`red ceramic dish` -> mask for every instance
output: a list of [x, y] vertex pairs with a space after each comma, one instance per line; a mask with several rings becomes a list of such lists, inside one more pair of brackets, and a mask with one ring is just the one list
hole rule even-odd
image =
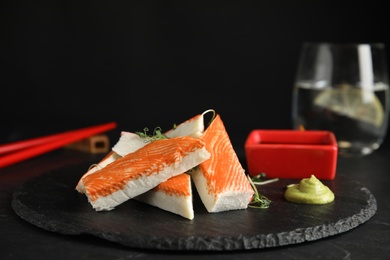
[[337, 157], [338, 149], [335, 135], [331, 132], [327, 131], [307, 130], [303, 131], [297, 130], [253, 130], [249, 134], [245, 143], [245, 151], [249, 175], [254, 176], [264, 172], [268, 178], [298, 178], [296, 179], [308, 178], [314, 174], [318, 179], [329, 180], [334, 179], [336, 172]]

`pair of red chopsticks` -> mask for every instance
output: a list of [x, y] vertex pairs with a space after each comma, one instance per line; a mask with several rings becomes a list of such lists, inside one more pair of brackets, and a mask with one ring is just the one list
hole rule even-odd
[[0, 168], [2, 168], [10, 165], [42, 154], [51, 151], [69, 144], [86, 138], [106, 131], [114, 129], [117, 125], [114, 121], [109, 123], [103, 124], [84, 128], [76, 130], [68, 131], [56, 134], [19, 141], [14, 142], [6, 144], [0, 145]]

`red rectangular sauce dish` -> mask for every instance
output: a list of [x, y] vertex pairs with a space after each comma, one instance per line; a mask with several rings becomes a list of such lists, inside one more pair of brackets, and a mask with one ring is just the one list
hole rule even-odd
[[334, 180], [336, 172], [338, 148], [335, 136], [332, 132], [319, 130], [263, 130], [257, 129], [250, 132], [245, 142], [245, 152], [249, 175], [252, 177], [265, 172], [267, 178], [288, 178], [297, 179], [308, 178], [312, 175], [319, 179], [326, 180]]

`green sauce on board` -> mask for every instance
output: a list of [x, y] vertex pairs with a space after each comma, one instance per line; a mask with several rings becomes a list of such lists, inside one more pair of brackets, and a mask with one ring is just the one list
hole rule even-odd
[[334, 193], [326, 186], [319, 180], [313, 175], [311, 177], [302, 179], [299, 184], [292, 184], [288, 186], [286, 190], [284, 195], [286, 200], [291, 202], [305, 204], [326, 204], [334, 201], [335, 197]]

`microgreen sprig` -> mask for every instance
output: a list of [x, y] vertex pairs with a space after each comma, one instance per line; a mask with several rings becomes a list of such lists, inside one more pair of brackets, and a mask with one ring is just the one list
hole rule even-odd
[[255, 208], [260, 208], [264, 209], [265, 208], [269, 208], [271, 202], [268, 198], [263, 195], [259, 194], [258, 190], [251, 177], [248, 174], [248, 179], [255, 193], [253, 197], [251, 202], [248, 205], [248, 207]]
[[251, 179], [255, 185], [263, 185], [278, 181], [280, 179], [276, 178], [265, 180], [263, 179], [267, 176], [266, 175], [265, 173], [261, 173], [257, 175], [251, 178]]
[[144, 132], [136, 132], [140, 137], [145, 139], [145, 142], [150, 142], [163, 139], [167, 139], [168, 137], [162, 133], [162, 129], [160, 127], [156, 127], [153, 132], [153, 135], [149, 135], [146, 133], [150, 130], [146, 127], [144, 128]]

